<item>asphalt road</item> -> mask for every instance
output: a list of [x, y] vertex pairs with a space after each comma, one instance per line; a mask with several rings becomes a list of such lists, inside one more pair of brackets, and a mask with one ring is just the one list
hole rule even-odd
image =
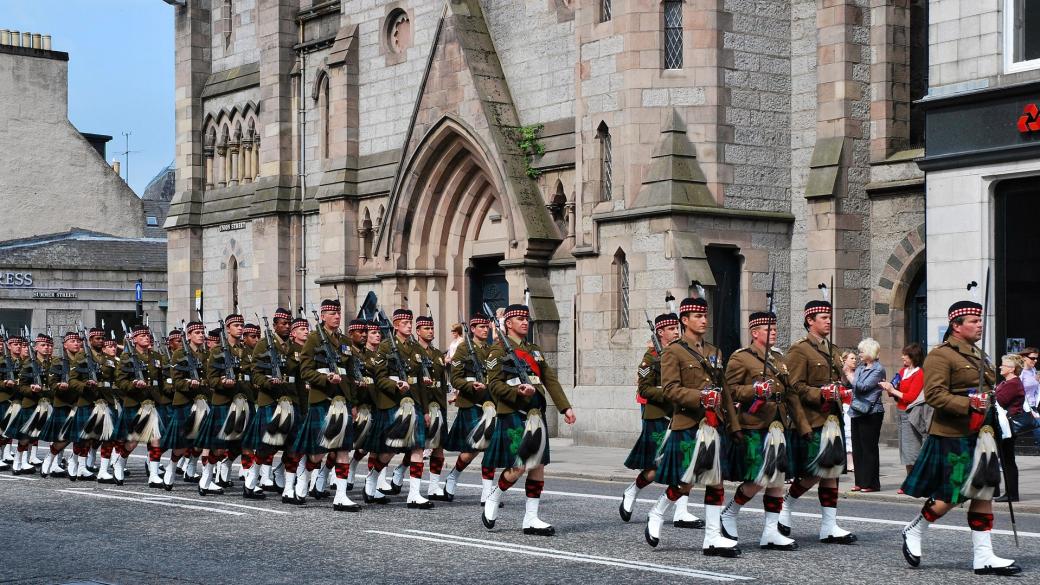
[[[915, 505], [841, 500], [838, 523], [859, 535], [859, 542], [850, 546], [820, 544], [816, 539], [819, 520], [816, 499], [806, 496], [797, 509], [794, 533], [802, 548], [795, 552], [760, 551], [756, 546], [762, 519], [760, 498], [745, 507], [739, 527], [745, 554], [739, 559], [705, 558], [700, 551], [702, 531], [664, 527], [661, 545], [653, 550], [642, 540], [646, 514], [660, 487], [644, 489], [631, 523], [623, 523], [616, 512], [623, 483], [549, 479], [544, 493], [541, 518], [557, 526], [555, 538], [522, 535], [523, 485], [508, 491], [495, 531], [488, 531], [479, 523], [479, 475], [465, 473], [456, 500], [427, 511], [405, 509], [403, 493], [387, 506], [373, 506], [358, 513], [333, 513], [330, 499], [294, 508], [274, 499], [256, 502], [233, 495], [201, 498], [191, 485], [178, 482], [172, 493], [147, 488], [139, 456], [132, 461], [133, 476], [121, 487], [0, 474], [0, 583], [37, 584], [92, 583], [128, 584], [321, 583], [556, 583], [651, 582], [655, 584], [717, 582], [803, 583], [977, 583], [971, 568], [971, 545], [964, 510], [955, 510], [929, 532], [922, 568], [910, 569], [900, 556], [900, 527], [918, 511]], [[1021, 548], [1015, 549], [1005, 505], [999, 505], [994, 538], [996, 553], [1016, 558], [1025, 571], [1018, 580], [1035, 580], [1040, 566], [1040, 514], [1018, 514]], [[696, 490], [692, 500], [698, 505], [703, 492]]]

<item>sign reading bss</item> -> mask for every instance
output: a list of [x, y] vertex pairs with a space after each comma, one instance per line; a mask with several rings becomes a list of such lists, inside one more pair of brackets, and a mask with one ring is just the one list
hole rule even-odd
[[32, 273], [28, 272], [0, 272], [0, 286], [9, 287], [29, 287], [33, 285]]

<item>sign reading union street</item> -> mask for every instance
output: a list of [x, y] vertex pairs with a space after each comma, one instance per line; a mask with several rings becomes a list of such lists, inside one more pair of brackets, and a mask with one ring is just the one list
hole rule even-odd
[[233, 222], [219, 225], [219, 231], [222, 232], [238, 230], [245, 229], [247, 223], [243, 222]]
[[29, 272], [0, 272], [0, 287], [31, 287], [33, 284], [32, 274]]

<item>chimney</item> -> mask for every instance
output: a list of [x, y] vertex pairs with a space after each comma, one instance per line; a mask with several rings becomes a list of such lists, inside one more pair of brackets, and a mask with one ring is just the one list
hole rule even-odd
[[42, 35], [39, 33], [33, 33], [32, 36], [32, 49], [42, 49]]
[[42, 35], [42, 49], [49, 51], [51, 50], [51, 35]]
[[0, 45], [10, 45], [10, 31], [7, 29], [0, 29]]
[[20, 39], [20, 35], [19, 31], [15, 30], [11, 30], [9, 34], [10, 34], [10, 45], [17, 47], [21, 46]]
[[113, 171], [118, 175], [116, 176], [121, 176], [120, 169], [120, 163], [118, 159], [113, 159], [112, 163], [112, 167]]

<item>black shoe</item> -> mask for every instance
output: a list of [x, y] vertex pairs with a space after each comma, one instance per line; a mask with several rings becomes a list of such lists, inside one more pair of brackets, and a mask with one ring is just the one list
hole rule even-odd
[[619, 514], [621, 518], [624, 522], [630, 522], [632, 515], [632, 510], [626, 510], [624, 506], [624, 502], [623, 499], [621, 503], [618, 508]]
[[352, 491], [354, 487], [354, 483], [352, 482], [348, 482], [345, 487], [346, 491]]
[[363, 498], [363, 502], [366, 504], [371, 504], [384, 505], [389, 504], [389, 499], [386, 497], [377, 498], [369, 495], [366, 492], [362, 492]]
[[200, 496], [223, 495], [224, 491], [221, 489], [212, 490], [210, 489], [198, 487], [198, 492]]
[[49, 474], [41, 473], [41, 479], [45, 479], [49, 477]]
[[449, 497], [445, 492], [444, 494], [439, 494], [427, 495], [427, 499], [431, 500], [447, 502], [451, 502], [453, 499], [453, 497]]
[[243, 490], [243, 497], [246, 499], [250, 499], [261, 500], [266, 499], [266, 494], [262, 491], [255, 491], [244, 487]]
[[408, 502], [407, 505], [408, 509], [415, 509], [426, 510], [434, 508], [434, 503], [428, 500], [424, 502]]
[[[68, 477], [69, 481], [74, 482], [78, 480], [79, 478], [75, 475], [69, 475]], [[86, 478], [85, 478], [83, 479], [88, 479]]]
[[833, 544], [850, 545], [854, 543], [858, 540], [857, 536], [854, 534], [850, 534], [841, 537], [831, 536], [827, 536], [826, 538], [820, 539], [820, 543]]
[[720, 531], [722, 536], [727, 539], [737, 542], [739, 541], [739, 538], [735, 536], [730, 534], [726, 529], [724, 525], [720, 521]]
[[260, 489], [265, 492], [272, 493], [280, 493], [282, 490], [282, 488], [278, 488], [276, 484], [272, 484], [268, 485], [260, 485]]
[[125, 483], [125, 479], [123, 480], [116, 479], [115, 481], [115, 485], [118, 486], [122, 487], [124, 484]]
[[[703, 529], [705, 525], [704, 520], [700, 519], [691, 521], [683, 520], [673, 521], [672, 523], [673, 527], [677, 528], [694, 529]], [[732, 538], [726, 536], [732, 540], [737, 540]]]
[[99, 484], [115, 484], [116, 482], [115, 478], [113, 477], [110, 477], [106, 478], [99, 478], [95, 481]]
[[305, 505], [305, 500], [298, 499], [295, 495], [287, 496], [283, 495], [281, 498], [282, 504], [299, 505]]
[[[501, 502], [500, 500], [498, 508], [500, 509], [504, 508], [504, 502]], [[479, 505], [482, 509], [485, 507], [485, 502], [480, 502]]]
[[703, 554], [706, 556], [714, 556], [728, 558], [735, 558], [741, 556], [741, 549], [737, 547], [728, 548], [720, 547], [718, 548], [713, 546], [703, 550]]
[[356, 504], [334, 504], [333, 510], [337, 512], [361, 512], [361, 507]]
[[158, 489], [165, 489], [165, 483], [161, 482], [149, 482], [148, 485], [149, 488]]
[[213, 482], [217, 485], [222, 488], [227, 489], [234, 487], [234, 483], [230, 480], [225, 480], [223, 481], [219, 481]]
[[488, 529], [493, 529], [497, 521], [495, 520], [488, 519], [482, 511], [481, 514], [481, 520], [483, 525]]
[[902, 536], [902, 552], [904, 557], [908, 564], [912, 567], [919, 567], [921, 560], [921, 556], [913, 555], [909, 550], [906, 543], [906, 538], [905, 533]]
[[974, 573], [978, 575], [990, 575], [1009, 576], [1018, 574], [1023, 570], [1017, 564], [1013, 564], [1006, 567], [985, 567], [981, 569], [975, 569]]
[[163, 489], [168, 492], [172, 492], [173, 490], [173, 485], [171, 484], [166, 484], [164, 481], [163, 485]]
[[542, 528], [523, 528], [523, 534], [527, 535], [548, 536], [546, 537], [555, 535], [555, 529], [552, 525]]
[[786, 545], [782, 545], [770, 543], [760, 545], [760, 549], [764, 550], [785, 551], [794, 551], [798, 550], [798, 544], [796, 542]]
[[380, 491], [386, 495], [397, 495], [401, 493], [403, 487], [403, 483], [401, 484], [395, 484], [391, 482], [391, 486], [389, 490], [384, 490], [380, 489]]
[[332, 495], [327, 491], [322, 491], [320, 492], [315, 489], [311, 489], [308, 494], [308, 495], [316, 500], [320, 500], [325, 499], [330, 497]]
[[652, 547], [657, 547], [661, 539], [653, 537], [649, 531], [649, 527], [648, 523], [644, 530], [644, 537], [647, 543]]
[[781, 524], [783, 523], [778, 523], [778, 531], [781, 535], [789, 537], [791, 533], [791, 528], [788, 526]]

